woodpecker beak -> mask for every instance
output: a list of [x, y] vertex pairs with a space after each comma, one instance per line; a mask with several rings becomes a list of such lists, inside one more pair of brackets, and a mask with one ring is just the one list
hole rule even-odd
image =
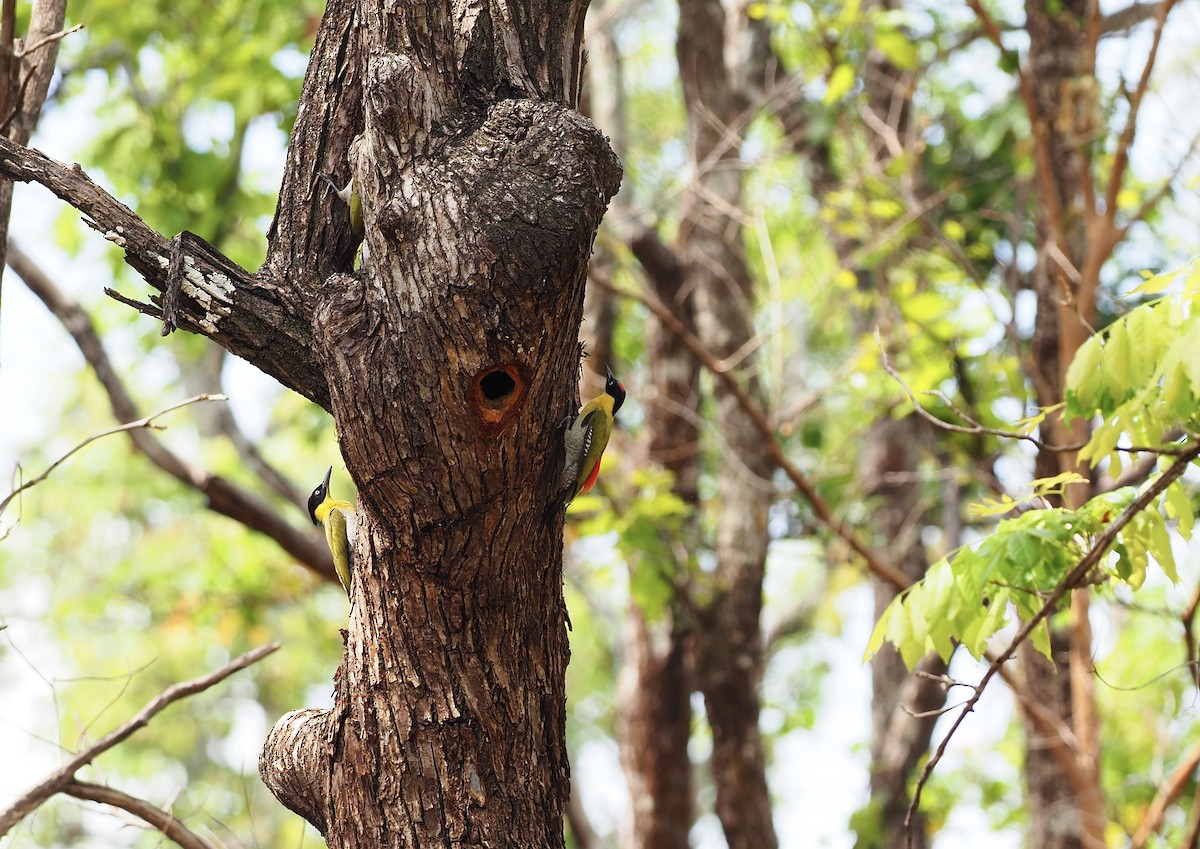
[[325, 487], [326, 492], [328, 492], [329, 488], [332, 471], [332, 465], [327, 472], [324, 478], [323, 486]]
[[606, 364], [605, 366], [607, 378], [611, 380], [615, 379], [615, 376], [611, 370], [611, 368]]

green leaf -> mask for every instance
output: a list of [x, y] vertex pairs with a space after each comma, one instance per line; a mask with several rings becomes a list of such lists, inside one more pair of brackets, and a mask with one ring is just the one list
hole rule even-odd
[[1164, 501], [1167, 516], [1176, 521], [1176, 529], [1185, 540], [1190, 539], [1194, 526], [1195, 517], [1191, 501], [1183, 485], [1179, 480], [1169, 486], [1166, 491]]
[[1047, 620], [1043, 619], [1030, 633], [1029, 638], [1034, 648], [1048, 660], [1053, 661], [1050, 634]]
[[1150, 553], [1170, 580], [1174, 583], [1179, 583], [1179, 578], [1169, 536], [1162, 515], [1153, 506], [1144, 511], [1145, 520], [1148, 532], [1148, 548]]
[[1110, 384], [1115, 383], [1122, 387], [1130, 387], [1132, 383], [1132, 369], [1130, 363], [1130, 342], [1127, 330], [1128, 324], [1124, 320], [1111, 324], [1103, 349], [1101, 364], [1106, 382]]
[[876, 32], [874, 40], [876, 46], [884, 55], [892, 65], [901, 70], [912, 70], [918, 65], [918, 59], [915, 41], [903, 31], [895, 29], [883, 29]]
[[1168, 288], [1182, 272], [1183, 268], [1178, 270], [1152, 276], [1147, 279], [1141, 284], [1128, 292], [1125, 297], [1142, 294], [1160, 294]]
[[835, 67], [829, 79], [823, 101], [827, 104], [831, 104], [841, 100], [854, 86], [856, 79], [855, 68], [851, 65], [842, 63]]
[[1066, 380], [1067, 415], [1089, 417], [1094, 414], [1098, 405], [1097, 395], [1100, 378], [1101, 343], [1099, 336], [1092, 336], [1077, 351], [1068, 370]]
[[867, 662], [879, 651], [888, 632], [890, 623], [893, 617], [902, 603], [903, 596], [897, 596], [889, 604], [881, 615], [876, 623], [868, 641], [863, 657], [863, 663]]

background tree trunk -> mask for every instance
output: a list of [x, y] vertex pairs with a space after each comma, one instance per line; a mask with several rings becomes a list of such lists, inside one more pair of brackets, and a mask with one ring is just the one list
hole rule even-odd
[[[696, 672], [713, 735], [712, 771], [717, 793], [717, 811], [730, 849], [769, 849], [777, 845], [765, 772], [765, 757], [759, 729], [759, 690], [764, 662], [760, 619], [767, 544], [767, 511], [774, 492], [771, 463], [761, 449], [762, 435], [732, 392], [719, 381], [714, 389], [718, 431], [726, 453], [718, 477], [719, 512], [715, 550], [717, 564], [712, 599], [702, 611], [696, 645]], [[677, 250], [692, 295], [699, 338], [717, 358], [728, 358], [752, 340], [755, 298], [743, 251], [741, 225], [734, 215], [741, 205], [740, 147], [746, 125], [745, 100], [735, 83], [733, 66], [726, 52], [726, 11], [719, 0], [681, 0], [677, 52], [689, 127], [689, 158], [693, 176], [682, 200]], [[763, 406], [752, 355], [741, 362], [749, 396]]]
[[[1094, 332], [1100, 268], [1110, 249], [1097, 244], [1092, 203], [1090, 142], [1101, 125], [1095, 67], [1097, 9], [1085, 0], [1069, 0], [1063, 3], [1032, 0], [1025, 5], [1030, 42], [1028, 71], [1032, 90], [1031, 117], [1044, 152], [1038, 163], [1038, 182], [1043, 194], [1037, 220], [1038, 260], [1033, 275], [1038, 307], [1033, 342], [1033, 383], [1039, 390], [1038, 404], [1047, 407], [1062, 402], [1066, 373], [1078, 347]], [[1053, 711], [1059, 728], [1072, 729], [1076, 776], [1086, 777], [1086, 787], [1071, 781], [1062, 761], [1054, 756], [1067, 742], [1049, 740], [1026, 713], [1026, 765], [1033, 844], [1051, 849], [1101, 849], [1105, 844], [1104, 831], [1107, 818], [1098, 762], [1098, 731], [1091, 675], [1091, 633], [1088, 617], [1088, 589], [1073, 591], [1071, 630], [1053, 634], [1054, 664], [1026, 649], [1020, 654], [1028, 693], [1038, 703]], [[1036, 476], [1050, 476], [1067, 471], [1091, 472], [1078, 467], [1074, 452], [1040, 451], [1036, 464]], [[1069, 428], [1056, 416], [1049, 429], [1058, 445], [1078, 443], [1087, 437], [1087, 421], [1077, 418]], [[1063, 498], [1068, 507], [1081, 505], [1090, 494], [1085, 484], [1069, 485]]]

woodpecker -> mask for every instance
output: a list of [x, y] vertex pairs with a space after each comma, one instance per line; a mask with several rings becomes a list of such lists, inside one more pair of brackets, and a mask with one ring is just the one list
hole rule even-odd
[[565, 461], [559, 484], [560, 497], [552, 506], [551, 514], [572, 501], [578, 495], [591, 489], [598, 477], [602, 456], [612, 432], [616, 414], [626, 398], [625, 389], [606, 364], [606, 384], [603, 392], [585, 404], [576, 415], [566, 417], [560, 426], [564, 429]]
[[355, 525], [354, 505], [344, 500], [335, 500], [330, 496], [329, 488], [332, 466], [321, 483], [313, 491], [308, 500], [308, 514], [315, 525], [323, 526], [337, 574], [348, 596], [350, 592], [351, 570], [353, 559], [353, 536]]
[[352, 176], [344, 188], [339, 188], [328, 174], [321, 173], [320, 176], [340, 200], [348, 205], [353, 240], [338, 258], [337, 267], [348, 270], [352, 270], [355, 256], [364, 239], [365, 235], [361, 197], [355, 186], [355, 182]]

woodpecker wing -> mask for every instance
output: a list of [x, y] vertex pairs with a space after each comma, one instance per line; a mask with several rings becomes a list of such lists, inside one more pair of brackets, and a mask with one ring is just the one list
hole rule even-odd
[[351, 568], [353, 561], [353, 535], [355, 527], [355, 519], [353, 511], [350, 507], [337, 505], [330, 509], [324, 521], [326, 537], [339, 579], [348, 595], [350, 594]]
[[580, 419], [582, 434], [575, 490], [572, 497], [588, 490], [593, 486], [597, 478], [601, 459], [612, 433], [612, 417], [602, 406], [598, 406]]

